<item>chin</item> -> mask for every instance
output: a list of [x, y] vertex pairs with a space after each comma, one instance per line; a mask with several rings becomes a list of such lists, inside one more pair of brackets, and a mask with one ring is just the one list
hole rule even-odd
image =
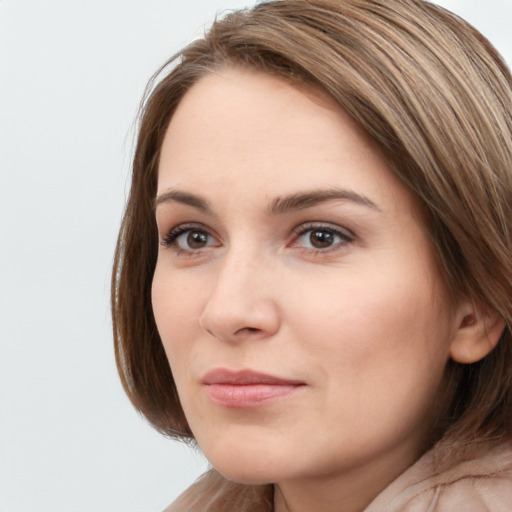
[[232, 447], [224, 452], [217, 450], [214, 454], [204, 453], [212, 466], [223, 476], [231, 481], [243, 484], [252, 485], [260, 485], [273, 483], [282, 479], [286, 470], [290, 470], [290, 463], [277, 461], [271, 454], [265, 455], [262, 449], [257, 455], [250, 448], [249, 450]]
[[250, 464], [245, 465], [239, 464], [217, 464], [213, 466], [222, 476], [231, 481], [242, 484], [249, 485], [265, 485], [274, 483], [283, 480], [283, 473], [269, 468], [269, 464], [264, 464], [260, 465]]

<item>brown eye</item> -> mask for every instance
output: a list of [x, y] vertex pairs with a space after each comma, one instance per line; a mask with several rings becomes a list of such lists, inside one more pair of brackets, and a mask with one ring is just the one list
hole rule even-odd
[[180, 225], [173, 229], [165, 239], [160, 243], [165, 247], [173, 248], [179, 252], [188, 252], [190, 253], [211, 247], [215, 247], [219, 246], [217, 241], [208, 231], [197, 226], [185, 224], [184, 225]]
[[309, 239], [311, 246], [315, 248], [320, 249], [327, 248], [334, 244], [335, 240], [335, 236], [332, 232], [325, 230], [314, 230], [310, 232]]
[[350, 244], [354, 241], [354, 237], [351, 232], [340, 227], [327, 225], [325, 226], [308, 223], [298, 227], [295, 231], [297, 237], [291, 246], [300, 247], [310, 251], [327, 252], [331, 249], [342, 248]]
[[199, 231], [190, 231], [187, 236], [186, 241], [186, 245], [187, 243], [189, 249], [200, 249], [208, 245], [208, 236], [205, 232]]

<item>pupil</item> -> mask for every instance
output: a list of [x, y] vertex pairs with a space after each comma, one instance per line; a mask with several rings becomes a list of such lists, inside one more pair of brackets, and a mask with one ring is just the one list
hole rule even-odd
[[325, 248], [331, 246], [334, 240], [333, 234], [327, 231], [313, 231], [310, 236], [310, 241], [313, 247], [318, 248]]
[[205, 246], [207, 242], [207, 236], [205, 233], [196, 231], [194, 232], [190, 232], [187, 238], [187, 243], [189, 247], [194, 249], [201, 248]]

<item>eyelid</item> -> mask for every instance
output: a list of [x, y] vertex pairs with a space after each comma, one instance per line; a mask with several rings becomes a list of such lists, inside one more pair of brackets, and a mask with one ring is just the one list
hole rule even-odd
[[317, 221], [310, 221], [308, 222], [304, 222], [300, 224], [293, 229], [293, 233], [297, 235], [301, 235], [308, 231], [317, 229], [319, 230], [323, 229], [332, 231], [341, 235], [347, 238], [355, 238], [355, 236], [351, 230], [329, 222]]
[[354, 242], [356, 238], [353, 232], [347, 229], [331, 223], [317, 221], [319, 222], [311, 222], [303, 223], [292, 230], [295, 236], [289, 246], [294, 247], [298, 247], [297, 241], [301, 237], [308, 233], [316, 230], [319, 231], [328, 231], [339, 237], [341, 241], [323, 249], [319, 248], [312, 248], [302, 247], [302, 250], [307, 252], [324, 253], [328, 253], [329, 251], [338, 250], [343, 247]]
[[173, 248], [176, 252], [181, 253], [185, 252], [192, 253], [198, 252], [202, 249], [193, 250], [193, 249], [188, 250], [177, 247], [175, 243], [179, 236], [192, 231], [200, 231], [206, 233], [210, 237], [217, 240], [216, 236], [212, 234], [210, 229], [200, 223], [194, 222], [185, 223], [179, 224], [171, 228], [167, 233], [160, 241], [161, 245], [166, 248]]
[[[356, 236], [348, 229], [328, 222], [316, 221], [312, 221], [299, 224], [292, 230], [293, 238], [286, 246], [296, 248], [305, 252], [326, 254], [331, 251], [339, 250], [354, 242]], [[187, 222], [176, 225], [168, 230], [166, 235], [160, 240], [160, 244], [165, 248], [169, 248], [179, 254], [197, 255], [207, 249], [221, 245], [217, 236], [210, 228], [199, 222]], [[318, 247], [307, 247], [298, 240], [309, 232], [326, 231], [331, 233], [340, 239], [330, 246], [322, 248]], [[193, 231], [203, 232], [214, 242], [198, 248], [186, 248], [180, 247], [177, 241], [180, 236]]]

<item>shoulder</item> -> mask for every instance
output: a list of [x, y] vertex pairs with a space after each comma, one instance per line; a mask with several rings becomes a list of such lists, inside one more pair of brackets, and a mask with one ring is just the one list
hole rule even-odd
[[512, 443], [505, 442], [498, 445], [484, 445], [477, 448], [471, 457], [463, 457], [458, 463], [447, 465], [439, 453], [439, 448], [428, 453], [394, 482], [368, 507], [367, 512], [431, 512], [512, 512]]
[[272, 510], [273, 493], [272, 486], [256, 486], [239, 484], [228, 480], [221, 476], [218, 472], [211, 470], [203, 475], [171, 504], [164, 512], [225, 512], [229, 511], [246, 512], [268, 512]]

